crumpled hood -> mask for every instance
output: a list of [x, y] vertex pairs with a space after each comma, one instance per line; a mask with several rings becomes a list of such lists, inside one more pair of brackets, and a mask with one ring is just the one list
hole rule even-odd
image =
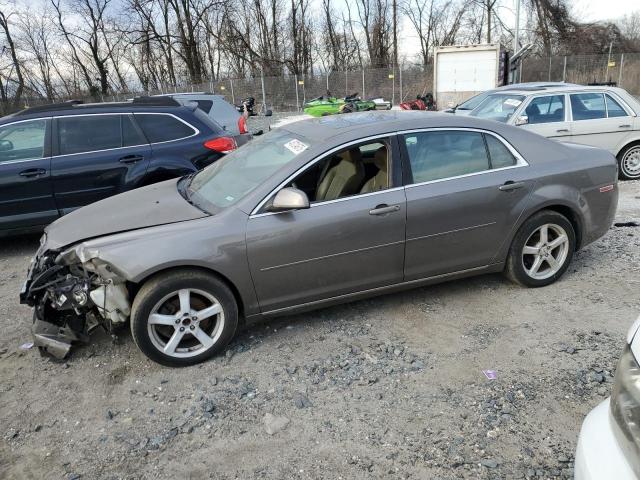
[[117, 195], [89, 205], [74, 211], [60, 218], [45, 229], [47, 235], [46, 250], [57, 249], [91, 238], [148, 227], [207, 217], [207, 214], [187, 202], [177, 190], [177, 178]]

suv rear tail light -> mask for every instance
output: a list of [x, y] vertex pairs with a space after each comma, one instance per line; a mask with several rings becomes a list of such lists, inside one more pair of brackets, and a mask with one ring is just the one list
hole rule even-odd
[[246, 119], [244, 116], [240, 116], [240, 118], [238, 121], [238, 125], [240, 134], [244, 134], [248, 133], [248, 131], [246, 125]]
[[211, 150], [221, 153], [228, 153], [236, 149], [237, 147], [236, 141], [231, 137], [219, 137], [214, 139], [206, 141], [204, 144], [205, 147]]

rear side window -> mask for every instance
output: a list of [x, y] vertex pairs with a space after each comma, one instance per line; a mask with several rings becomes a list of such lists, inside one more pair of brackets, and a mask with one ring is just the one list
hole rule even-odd
[[121, 118], [122, 124], [123, 146], [125, 147], [141, 145], [147, 143], [146, 139], [142, 135], [134, 124], [132, 117], [123, 115]]
[[571, 94], [571, 104], [573, 120], [577, 121], [606, 118], [606, 109], [604, 99], [604, 95], [600, 93], [585, 93], [581, 94]]
[[433, 131], [416, 133], [405, 135], [405, 142], [409, 156], [414, 183], [418, 183], [454, 177], [488, 170], [490, 165], [482, 134], [478, 132], [448, 131], [437, 132]]
[[610, 96], [605, 94], [608, 117], [610, 118], [615, 117], [619, 117], [628, 116], [627, 112], [623, 109], [621, 105]]
[[84, 115], [80, 116], [71, 116], [58, 118], [58, 138], [59, 152], [63, 155], [118, 148], [122, 146], [121, 121], [121, 115]]
[[47, 120], [36, 120], [20, 122], [0, 127], [0, 163], [5, 162], [19, 160], [36, 159], [43, 158], [47, 124]]
[[174, 117], [166, 114], [134, 114], [136, 120], [142, 129], [149, 142], [154, 143], [164, 142], [188, 137], [197, 133], [193, 128]]
[[516, 159], [507, 147], [499, 140], [492, 135], [486, 134], [485, 137], [486, 140], [491, 162], [491, 166], [493, 169], [506, 167], [516, 165]]

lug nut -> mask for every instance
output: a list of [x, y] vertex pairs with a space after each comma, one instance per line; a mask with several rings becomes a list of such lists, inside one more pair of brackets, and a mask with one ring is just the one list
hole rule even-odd
[[185, 328], [184, 327], [180, 327], [180, 330], [179, 328], [180, 332], [184, 332]]
[[194, 330], [195, 328], [194, 324], [193, 326], [192, 324], [190, 327], [190, 330]]
[[178, 320], [177, 318], [175, 321], [176, 324], [179, 324], [180, 322], [179, 318]]

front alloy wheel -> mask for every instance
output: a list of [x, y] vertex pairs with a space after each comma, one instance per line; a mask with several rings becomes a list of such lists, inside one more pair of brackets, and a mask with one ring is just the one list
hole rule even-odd
[[131, 321], [131, 330], [135, 342], [145, 355], [162, 365], [178, 367], [196, 364], [209, 358], [224, 348], [234, 335], [238, 324], [238, 311], [235, 297], [226, 284], [216, 277], [200, 270], [176, 270], [157, 275], [145, 283], [136, 296], [132, 306]]

